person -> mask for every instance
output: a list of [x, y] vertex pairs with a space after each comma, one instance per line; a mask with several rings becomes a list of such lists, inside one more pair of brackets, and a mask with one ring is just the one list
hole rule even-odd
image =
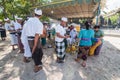
[[23, 45], [24, 49], [24, 56], [23, 61], [26, 63], [30, 62], [29, 58], [32, 57], [32, 53], [30, 49], [30, 48], [27, 37], [25, 34], [26, 26], [26, 22], [23, 26], [23, 28], [21, 36], [21, 41]]
[[55, 36], [56, 32], [54, 27], [53, 26], [51, 33], [52, 33], [52, 37], [55, 42]]
[[15, 50], [15, 45], [18, 45], [18, 41], [16, 35], [15, 36], [16, 33], [14, 25], [14, 22], [9, 20], [9, 18], [5, 18], [7, 19], [4, 19], [5, 23], [5, 29], [9, 32], [11, 41], [12, 49], [13, 50]]
[[43, 31], [43, 35], [41, 39], [42, 47], [45, 48], [46, 48], [46, 42], [47, 30], [46, 31], [47, 27], [47, 22], [44, 22], [43, 24], [44, 26]]
[[112, 19], [108, 18], [108, 22], [107, 22], [109, 27], [111, 27], [112, 23], [111, 24], [111, 20]]
[[70, 36], [66, 35], [66, 33], [65, 28], [63, 27], [65, 27], [67, 22], [67, 18], [66, 17], [62, 17], [61, 19], [61, 23], [55, 28], [56, 33], [55, 40], [56, 49], [57, 55], [57, 62], [59, 63], [63, 63], [64, 62], [65, 54], [65, 44], [64, 39], [68, 38]]
[[52, 39], [51, 32], [52, 30], [50, 24], [48, 24], [47, 29], [47, 34], [48, 38], [47, 36], [48, 40], [48, 46], [46, 47], [51, 48], [52, 48]]
[[34, 17], [31, 18], [27, 21], [26, 22], [24, 27], [22, 27], [26, 29], [24, 29], [25, 33], [24, 32], [25, 36], [27, 36], [29, 47], [30, 45], [30, 49], [32, 53], [32, 57], [34, 61], [35, 65], [34, 68], [34, 72], [37, 72], [41, 70], [42, 68], [42, 61], [43, 53], [40, 42], [40, 37], [42, 36], [43, 32], [43, 25], [39, 19], [41, 17], [42, 13], [42, 11], [37, 9], [35, 9], [34, 13]]
[[0, 21], [0, 32], [2, 41], [4, 41], [6, 38], [6, 31], [3, 25], [1, 19]]
[[55, 28], [54, 26], [51, 31], [52, 35], [52, 38], [51, 43], [53, 48], [55, 49], [55, 37], [56, 33]]
[[66, 34], [69, 35], [71, 30], [70, 28], [72, 27], [70, 26], [69, 25], [66, 31]]
[[90, 25], [89, 22], [86, 21], [85, 23], [86, 29], [82, 29], [79, 33], [79, 40], [80, 38], [79, 45], [79, 51], [77, 55], [77, 59], [76, 57], [75, 61], [79, 62], [79, 61], [81, 57], [83, 61], [81, 65], [84, 67], [86, 66], [87, 57], [89, 50], [92, 45], [92, 38], [94, 38], [94, 30], [90, 29]]
[[48, 34], [47, 32], [48, 36], [49, 41], [51, 38], [51, 29], [50, 25], [48, 25], [47, 30]]
[[93, 36], [99, 40], [101, 40], [102, 44], [98, 46], [95, 50], [94, 55], [99, 55], [100, 51], [102, 47], [104, 34], [102, 30], [100, 30], [100, 26], [99, 25], [95, 25], [94, 28], [95, 35]]
[[75, 28], [74, 29], [74, 25], [71, 25], [70, 37], [71, 39], [70, 40], [70, 44], [75, 43], [75, 41], [77, 37], [77, 32]]
[[22, 29], [22, 18], [17, 17], [16, 19], [17, 21], [15, 23], [15, 29], [17, 33], [18, 42], [18, 46], [20, 51], [19, 53], [23, 53], [24, 52], [23, 45], [20, 38], [21, 37]]

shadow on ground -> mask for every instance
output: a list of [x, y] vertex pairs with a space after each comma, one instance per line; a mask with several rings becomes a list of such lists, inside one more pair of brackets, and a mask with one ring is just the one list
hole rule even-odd
[[[33, 71], [33, 67], [34, 65], [32, 59], [30, 63], [25, 63], [22, 61], [23, 55], [24, 54], [17, 54], [17, 50], [7, 53], [7, 51], [6, 50], [4, 55], [5, 55], [0, 61], [0, 80], [120, 80], [120, 50], [119, 50], [114, 46], [108, 42], [106, 41], [105, 41], [100, 54], [99, 56], [95, 56], [89, 57], [87, 63], [87, 67], [85, 68], [83, 68], [80, 64], [75, 62], [74, 59], [76, 56], [77, 55], [71, 55], [67, 54], [65, 63], [61, 64], [56, 63], [56, 58], [54, 53], [54, 49], [50, 48], [42, 50], [44, 51], [43, 64], [43, 70], [39, 71], [38, 73], [34, 73]], [[4, 52], [0, 50], [0, 54], [2, 52]], [[0, 46], [1, 48], [1, 44]]]

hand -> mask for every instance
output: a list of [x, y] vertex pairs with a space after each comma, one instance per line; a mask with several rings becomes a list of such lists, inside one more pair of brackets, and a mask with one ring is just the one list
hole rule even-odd
[[32, 55], [35, 51], [36, 46], [33, 46], [32, 53]]
[[76, 38], [77, 43], [79, 41], [81, 40], [78, 38]]
[[101, 42], [101, 38], [97, 38], [99, 42], [100, 40]]
[[71, 36], [67, 35], [64, 37], [68, 38]]

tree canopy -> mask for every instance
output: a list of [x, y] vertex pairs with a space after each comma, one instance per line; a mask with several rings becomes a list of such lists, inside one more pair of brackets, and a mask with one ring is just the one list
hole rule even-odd
[[[15, 18], [15, 16], [19, 16], [25, 18], [23, 17], [30, 16], [32, 15], [32, 11], [34, 11], [30, 8], [33, 7], [36, 5], [41, 5], [46, 3], [50, 1], [48, 0], [0, 0], [0, 19], [3, 19], [9, 17], [9, 18], [14, 20]], [[48, 17], [44, 17], [42, 18], [46, 18]]]

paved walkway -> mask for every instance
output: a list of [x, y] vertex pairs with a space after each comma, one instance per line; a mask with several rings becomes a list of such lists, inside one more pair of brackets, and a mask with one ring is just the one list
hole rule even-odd
[[111, 30], [107, 29], [109, 30], [103, 30], [106, 36], [111, 36], [116, 37], [120, 37], [120, 30]]

